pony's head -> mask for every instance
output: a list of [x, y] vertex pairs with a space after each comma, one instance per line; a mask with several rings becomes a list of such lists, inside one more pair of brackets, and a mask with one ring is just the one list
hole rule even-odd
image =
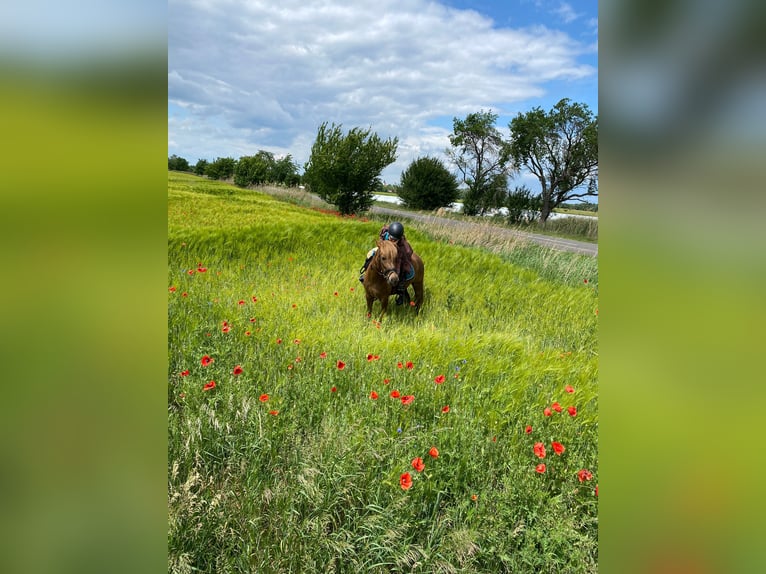
[[377, 264], [377, 270], [386, 280], [391, 287], [395, 287], [399, 283], [399, 278], [397, 272], [397, 262], [398, 252], [396, 244], [391, 241], [378, 239], [377, 244], [378, 249], [376, 254]]

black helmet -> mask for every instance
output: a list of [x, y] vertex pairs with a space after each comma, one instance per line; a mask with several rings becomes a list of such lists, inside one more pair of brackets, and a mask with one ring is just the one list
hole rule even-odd
[[389, 225], [388, 232], [390, 236], [397, 240], [401, 239], [404, 234], [404, 228], [401, 222], [394, 222]]

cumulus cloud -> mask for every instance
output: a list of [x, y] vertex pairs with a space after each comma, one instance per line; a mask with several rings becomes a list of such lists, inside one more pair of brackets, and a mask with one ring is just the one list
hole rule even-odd
[[595, 77], [597, 71], [582, 58], [594, 50], [560, 31], [542, 25], [517, 29], [499, 28], [492, 20], [473, 11], [458, 10], [423, 0], [376, 0], [307, 2], [301, 1], [170, 0], [169, 7], [168, 60], [169, 138], [176, 146], [169, 151], [189, 158], [252, 154], [260, 149], [290, 154], [301, 163], [307, 161], [318, 125], [326, 121], [350, 127], [370, 127], [382, 137], [399, 137], [399, 160], [383, 174], [388, 181], [420, 155], [442, 155], [452, 128], [443, 120], [484, 109], [509, 113], [518, 111], [518, 103], [541, 97], [550, 82], [575, 82]]

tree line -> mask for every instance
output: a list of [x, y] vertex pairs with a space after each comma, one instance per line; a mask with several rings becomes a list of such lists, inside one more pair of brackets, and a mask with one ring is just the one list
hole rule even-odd
[[[399, 185], [393, 187], [405, 206], [416, 209], [431, 210], [448, 206], [461, 198], [465, 215], [481, 215], [505, 206], [510, 220], [517, 222], [534, 217], [545, 223], [553, 209], [573, 200], [598, 195], [598, 121], [586, 104], [574, 103], [565, 97], [547, 112], [538, 107], [514, 117], [509, 124], [510, 138], [506, 140], [496, 126], [498, 115], [490, 111], [472, 113], [462, 119], [453, 118], [453, 131], [445, 154], [455, 171], [451, 172], [441, 159], [426, 156], [415, 159], [402, 173]], [[235, 184], [242, 186], [272, 183], [287, 185], [305, 184], [308, 189], [335, 206], [345, 215], [368, 210], [373, 202], [373, 195], [384, 187], [379, 174], [397, 158], [398, 138], [382, 139], [370, 129], [354, 128], [344, 133], [342, 126], [325, 122], [320, 126], [302, 177], [290, 155], [278, 160], [271, 153], [263, 151], [239, 159], [219, 158], [212, 162], [200, 159], [192, 169], [185, 159], [173, 155], [168, 160], [169, 169], [189, 171], [217, 179], [233, 178]], [[537, 195], [524, 185], [510, 188], [509, 183], [523, 171], [533, 175], [541, 185]]]
[[301, 181], [299, 167], [293, 160], [290, 154], [278, 159], [270, 152], [261, 150], [252, 156], [242, 156], [238, 160], [231, 157], [219, 157], [212, 161], [201, 159], [192, 167], [185, 158], [173, 154], [168, 159], [168, 170], [193, 172], [198, 175], [221, 180], [233, 179], [234, 183], [242, 188], [252, 185], [274, 184], [289, 186], [297, 186]]

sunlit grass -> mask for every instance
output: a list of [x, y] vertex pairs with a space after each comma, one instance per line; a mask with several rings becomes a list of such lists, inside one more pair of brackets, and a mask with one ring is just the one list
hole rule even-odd
[[[570, 278], [556, 281], [509, 261], [508, 253], [453, 244], [410, 226], [407, 237], [426, 263], [426, 304], [418, 317], [408, 308], [393, 306], [382, 324], [365, 317], [364, 293], [357, 272], [378, 231], [381, 222], [344, 218], [192, 176], [169, 174], [168, 349], [169, 452], [169, 570], [288, 572], [325, 571], [403, 572], [413, 570], [454, 572], [471, 571], [590, 572], [596, 570], [597, 392], [596, 324], [598, 301], [594, 283], [572, 278], [592, 269], [572, 267]], [[548, 448], [546, 473], [538, 475], [532, 445], [539, 440]], [[547, 418], [542, 411], [557, 400], [565, 410]], [[405, 471], [413, 477], [413, 487], [405, 492], [398, 481]], [[553, 439], [567, 445], [562, 457], [550, 453]], [[416, 397], [409, 406], [390, 396], [393, 391]], [[586, 467], [594, 476], [581, 485], [576, 472]], [[409, 464], [416, 456], [425, 460], [422, 474]], [[436, 460], [427, 454], [433, 445], [440, 451]], [[205, 354], [215, 360], [206, 367], [200, 361]], [[574, 418], [565, 411], [570, 404], [578, 409]]]

